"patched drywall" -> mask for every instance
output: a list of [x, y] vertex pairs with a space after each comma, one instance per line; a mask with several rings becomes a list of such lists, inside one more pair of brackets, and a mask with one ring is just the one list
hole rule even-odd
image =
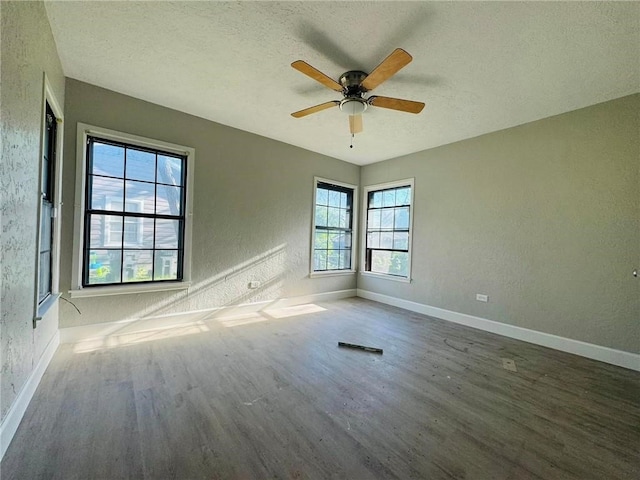
[[[76, 123], [81, 122], [122, 132], [195, 148], [192, 265], [192, 287], [187, 291], [149, 293], [72, 299], [82, 314], [69, 305], [61, 304], [61, 327], [67, 327], [186, 311], [355, 288], [355, 274], [317, 278], [309, 278], [314, 175], [357, 185], [359, 178], [359, 167], [354, 165], [113, 92], [67, 78], [65, 144], [65, 165], [63, 185], [63, 218], [73, 218], [76, 171]], [[68, 247], [61, 252], [61, 292], [71, 289], [72, 250]], [[62, 244], [73, 245], [73, 222], [63, 222]], [[257, 289], [249, 289], [251, 280], [262, 282]]]
[[[360, 275], [357, 288], [634, 353], [640, 352], [640, 279], [631, 276], [640, 263], [640, 95], [637, 94], [554, 117], [362, 168], [361, 186], [415, 176], [415, 192], [412, 273], [412, 282], [408, 284]], [[477, 293], [489, 295], [488, 303], [477, 302]]]
[[0, 414], [3, 419], [31, 373], [41, 354], [57, 330], [57, 309], [52, 309], [35, 331], [33, 325], [37, 250], [36, 241], [38, 228], [37, 219], [39, 196], [39, 177], [44, 74], [46, 74], [57, 99], [63, 102], [65, 80], [42, 2], [2, 2], [1, 13], [1, 112], [2, 160], [0, 167], [1, 225], [1, 263], [2, 269], [0, 337], [1, 355]]

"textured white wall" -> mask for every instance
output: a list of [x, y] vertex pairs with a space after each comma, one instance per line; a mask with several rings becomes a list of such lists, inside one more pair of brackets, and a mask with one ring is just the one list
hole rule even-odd
[[43, 92], [43, 74], [46, 73], [58, 101], [63, 103], [65, 81], [43, 4], [39, 2], [1, 2], [1, 114], [2, 160], [0, 165], [1, 231], [1, 308], [0, 337], [1, 356], [0, 413], [3, 418], [28, 378], [46, 346], [57, 331], [58, 313], [56, 307], [33, 329], [37, 225], [37, 216], [39, 197], [38, 173], [41, 160], [40, 155]]
[[[73, 213], [76, 173], [76, 123], [80, 122], [195, 148], [196, 152], [195, 168], [192, 275], [193, 287], [187, 292], [167, 292], [72, 299], [81, 311], [81, 316], [69, 305], [61, 304], [61, 326], [66, 327], [134, 318], [338, 290], [356, 288], [356, 275], [309, 278], [311, 221], [314, 175], [354, 184], [359, 181], [359, 167], [298, 148], [67, 78], [65, 116], [65, 165], [63, 185], [63, 245], [72, 246], [73, 240]], [[70, 289], [72, 250], [63, 248], [61, 263], [61, 291]], [[262, 286], [255, 290], [247, 288], [250, 280], [262, 281]]]
[[[358, 288], [488, 319], [626, 351], [640, 353], [640, 280], [630, 274], [640, 263], [640, 94], [623, 98], [491, 134], [364, 167], [361, 173], [361, 186], [415, 176], [414, 228], [411, 284], [359, 276]], [[476, 292], [489, 295], [489, 304], [475, 301]]]

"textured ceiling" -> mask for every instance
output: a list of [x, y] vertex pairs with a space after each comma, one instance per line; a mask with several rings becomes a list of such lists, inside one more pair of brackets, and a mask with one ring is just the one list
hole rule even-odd
[[[65, 75], [83, 81], [350, 162], [363, 165], [457, 141], [640, 91], [640, 3], [542, 2], [441, 2], [63, 2], [45, 1]], [[364, 132], [355, 136], [354, 149], [349, 149], [350, 137], [347, 116], [335, 108], [296, 120], [290, 113], [340, 96], [289, 67], [293, 60], [303, 59], [336, 80], [346, 70], [360, 69], [368, 73], [396, 47], [405, 48], [415, 60], [376, 90], [373, 94], [423, 101], [427, 106], [419, 116], [373, 107], [363, 114]]]

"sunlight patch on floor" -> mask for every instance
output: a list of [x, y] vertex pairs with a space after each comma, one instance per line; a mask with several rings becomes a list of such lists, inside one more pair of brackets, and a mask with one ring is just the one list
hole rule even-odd
[[287, 307], [266, 309], [264, 311], [268, 316], [279, 319], [308, 314], [321, 312], [327, 309], [314, 304], [302, 304], [304, 305], [299, 305]]
[[135, 332], [130, 332], [101, 338], [89, 339], [76, 344], [74, 347], [74, 353], [86, 353], [103, 349], [107, 349], [133, 345], [153, 341], [190, 335], [209, 331], [209, 329], [202, 321], [191, 324], [185, 324]]

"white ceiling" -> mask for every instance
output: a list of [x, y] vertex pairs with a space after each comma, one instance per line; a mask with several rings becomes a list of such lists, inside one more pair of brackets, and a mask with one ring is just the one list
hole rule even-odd
[[[424, 2], [45, 2], [65, 75], [79, 80], [360, 165], [392, 158], [572, 110], [640, 91], [640, 3]], [[371, 107], [364, 115], [364, 132], [355, 136], [354, 149], [349, 149], [350, 137], [347, 116], [335, 108], [296, 120], [289, 113], [340, 97], [289, 66], [301, 58], [336, 80], [346, 70], [360, 69], [369, 72], [398, 46], [408, 51], [415, 60], [375, 90], [373, 94], [423, 101], [427, 107], [418, 115]]]

